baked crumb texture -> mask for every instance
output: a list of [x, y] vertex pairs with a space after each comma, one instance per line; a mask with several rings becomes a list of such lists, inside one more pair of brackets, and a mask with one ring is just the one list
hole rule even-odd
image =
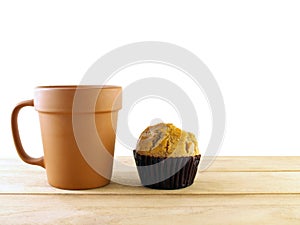
[[152, 156], [157, 157], [182, 157], [199, 155], [198, 143], [194, 134], [180, 129], [170, 123], [160, 123], [153, 126], [147, 127], [141, 134], [137, 143], [136, 150], [140, 155]]

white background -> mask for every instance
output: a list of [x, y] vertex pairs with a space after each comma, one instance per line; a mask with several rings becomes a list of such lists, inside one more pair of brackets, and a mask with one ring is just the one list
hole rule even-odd
[[[300, 106], [299, 102], [300, 90], [300, 2], [296, 0], [268, 1], [264, 0], [240, 1], [154, 1], [15, 1], [0, 2], [0, 69], [1, 81], [0, 130], [0, 157], [17, 157], [11, 136], [10, 125], [10, 113], [17, 102], [33, 98], [33, 88], [38, 85], [63, 84], [78, 84], [86, 71], [98, 58], [117, 47], [134, 42], [143, 41], [160, 41], [169, 42], [183, 47], [196, 54], [212, 71], [223, 93], [227, 112], [226, 133], [219, 155], [300, 155], [299, 129], [300, 125]], [[187, 91], [196, 105], [199, 113], [200, 133], [198, 137], [201, 151], [205, 152], [211, 129], [211, 117], [208, 106], [202, 93], [179, 72], [165, 66], [147, 64], [134, 66], [118, 73], [112, 83], [125, 86], [124, 77], [128, 84], [144, 76], [174, 76], [174, 82], [181, 84], [183, 89]], [[128, 118], [130, 130], [136, 136], [157, 117], [167, 122], [173, 122], [180, 127], [180, 117], [172, 107], [165, 102], [154, 99], [148, 99], [137, 104]], [[32, 109], [24, 109], [20, 116], [20, 129], [24, 146], [30, 154], [37, 156], [42, 154], [42, 150], [37, 113]], [[117, 155], [129, 155], [130, 151], [118, 143], [116, 147]]]

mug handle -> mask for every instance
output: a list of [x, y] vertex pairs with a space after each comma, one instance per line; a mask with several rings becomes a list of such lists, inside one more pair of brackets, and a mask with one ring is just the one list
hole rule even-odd
[[41, 167], [45, 168], [44, 159], [44, 157], [36, 158], [30, 157], [25, 151], [22, 145], [22, 144], [19, 133], [18, 122], [18, 118], [19, 112], [23, 107], [30, 106], [34, 107], [34, 101], [32, 100], [28, 100], [26, 101], [20, 102], [14, 109], [11, 116], [11, 125], [13, 138], [16, 149], [18, 153], [18, 154], [23, 161], [29, 164], [41, 166]]

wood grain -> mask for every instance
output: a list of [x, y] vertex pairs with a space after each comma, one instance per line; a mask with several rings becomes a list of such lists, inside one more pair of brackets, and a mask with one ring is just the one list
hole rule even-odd
[[[256, 171], [261, 172], [268, 171], [266, 172], [287, 171], [300, 171], [300, 156], [249, 156], [245, 157], [235, 156], [223, 156], [219, 157], [216, 157], [212, 164], [206, 171], [215, 172], [221, 171], [224, 172], [234, 172], [236, 171], [241, 172]], [[2, 171], [9, 170], [29, 170], [37, 167], [26, 164], [19, 159], [0, 159], [0, 167]], [[133, 157], [126, 157], [122, 156], [116, 158], [117, 161], [126, 166], [135, 167], [135, 165]]]
[[57, 189], [48, 185], [45, 170], [39, 167], [27, 165], [19, 160], [0, 160], [0, 224], [148, 224], [266, 224], [299, 224], [300, 218], [300, 157], [218, 157], [209, 169], [198, 173], [194, 184], [188, 188], [177, 190], [154, 190], [146, 188], [140, 186], [138, 175], [132, 157], [122, 157], [118, 159], [120, 163], [115, 164], [112, 183], [102, 188], [80, 191], [70, 191]]
[[121, 194], [125, 195], [130, 194], [148, 195], [159, 194], [208, 194], [243, 194], [292, 193], [296, 194], [300, 193], [300, 172], [204, 172], [198, 173], [193, 185], [184, 189], [174, 190], [156, 190], [145, 188], [140, 186], [140, 182], [136, 172], [116, 171], [111, 184], [102, 188], [80, 191], [70, 191], [57, 189], [48, 185], [45, 170], [34, 167], [31, 170], [11, 171], [0, 172], [0, 194], [26, 193], [39, 194], [49, 194], [53, 193], [62, 194], [80, 194], [82, 193], [87, 194], [106, 195]]
[[[249, 156], [245, 157], [233, 156], [223, 156], [221, 157], [216, 157], [214, 161], [206, 171], [213, 172], [250, 172], [248, 171], [255, 172], [253, 171], [262, 172], [274, 172], [281, 171], [279, 172], [288, 171], [286, 172], [293, 171], [300, 171], [300, 156]], [[133, 157], [119, 157], [116, 159], [125, 165], [134, 167], [135, 165]], [[203, 156], [201, 160], [205, 160]]]
[[288, 171], [286, 172], [293, 171], [300, 171], [300, 156], [249, 156], [245, 157], [233, 156], [226, 156], [224, 157], [217, 157], [213, 164], [209, 167], [207, 171], [217, 172], [218, 171], [227, 172], [225, 171], [232, 172], [236, 171], [241, 172], [255, 172], [253, 171], [260, 172], [274, 172], [281, 171], [279, 172]]
[[78, 195], [74, 196], [70, 195], [36, 195], [15, 196], [8, 195], [6, 196], [0, 196], [0, 224], [31, 224], [122, 224], [127, 225], [142, 224], [220, 224], [224, 225], [241, 224], [245, 225], [260, 224], [299, 224], [300, 218], [300, 197], [297, 195], [287, 195], [283, 196], [271, 195], [216, 196], [207, 196], [203, 195], [195, 196], [151, 196], [147, 195], [143, 196], [128, 195], [114, 196]]

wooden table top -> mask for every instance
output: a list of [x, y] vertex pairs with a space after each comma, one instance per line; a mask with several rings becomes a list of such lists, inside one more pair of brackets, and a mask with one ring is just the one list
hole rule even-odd
[[193, 185], [184, 189], [174, 190], [155, 190], [141, 187], [134, 163], [133, 157], [119, 157], [118, 161], [130, 167], [123, 168], [115, 166], [111, 184], [101, 188], [81, 191], [70, 191], [57, 189], [48, 185], [45, 170], [36, 166], [32, 166], [15, 159], [0, 160], [0, 224], [131, 224], [231, 224], [300, 224], [300, 157], [218, 157], [209, 169], [203, 172], [198, 172], [197, 176]]

